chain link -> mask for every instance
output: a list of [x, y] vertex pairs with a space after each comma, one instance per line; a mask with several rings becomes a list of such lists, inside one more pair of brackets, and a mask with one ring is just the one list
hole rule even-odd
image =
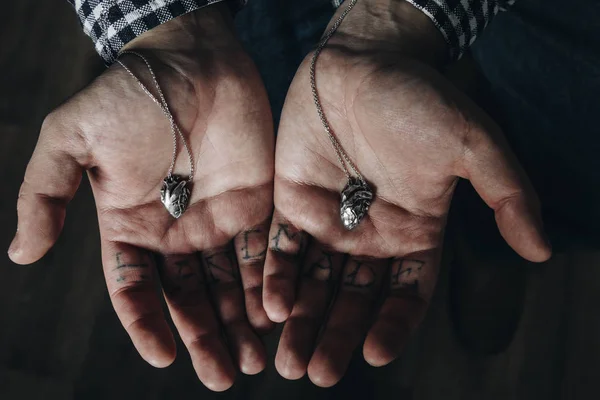
[[117, 61], [133, 78], [138, 83], [142, 89], [161, 109], [169, 121], [173, 140], [173, 150], [171, 162], [167, 177], [172, 177], [177, 155], [177, 142], [179, 137], [188, 155], [190, 166], [190, 173], [188, 179], [190, 183], [193, 179], [195, 170], [194, 167], [194, 161], [192, 153], [182, 132], [176, 122], [169, 108], [166, 100], [158, 82], [155, 74], [148, 60], [142, 55], [133, 51], [124, 51], [119, 55], [128, 54], [137, 56], [146, 64], [158, 93], [160, 100], [156, 98], [133, 72], [118, 58]]
[[334, 148], [336, 155], [341, 166], [349, 181], [352, 177], [348, 169], [348, 165], [362, 183], [365, 183], [365, 180], [337, 139], [324, 113], [318, 92], [316, 82], [316, 62], [323, 49], [334, 34], [350, 11], [354, 8], [358, 0], [352, 0], [333, 25], [330, 30], [326, 32], [322, 39], [319, 43], [315, 51], [310, 64], [310, 80], [313, 97], [317, 112], [324, 128]]

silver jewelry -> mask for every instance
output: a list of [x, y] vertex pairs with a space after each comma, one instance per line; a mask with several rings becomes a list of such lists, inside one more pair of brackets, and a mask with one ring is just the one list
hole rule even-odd
[[[159, 85], [155, 74], [150, 64], [146, 58], [137, 52], [129, 51], [125, 51], [120, 54], [131, 54], [136, 56], [143, 60], [149, 71], [159, 96], [160, 100], [155, 97], [141, 81], [121, 60], [117, 59], [117, 61], [133, 78], [138, 83], [142, 89], [161, 109], [169, 121], [173, 140], [173, 149], [171, 163], [166, 177], [163, 181], [162, 187], [160, 193], [160, 198], [162, 203], [169, 213], [175, 218], [179, 218], [185, 211], [189, 203], [190, 193], [189, 185], [193, 181], [194, 173], [194, 159], [185, 137], [178, 126], [169, 108], [163, 93]], [[175, 164], [177, 156], [177, 148], [178, 136], [181, 141], [188, 155], [190, 166], [190, 172], [187, 180], [183, 177], [173, 174]]]
[[[345, 18], [356, 4], [358, 0], [352, 0], [340, 16], [335, 22], [332, 27], [324, 36], [315, 51], [310, 66], [310, 77], [311, 85], [314, 101], [319, 117], [326, 132], [333, 146], [340, 164], [348, 180], [348, 181], [341, 193], [340, 210], [340, 217], [344, 227], [348, 230], [354, 229], [360, 222], [367, 213], [370, 205], [373, 199], [373, 192], [357, 168], [353, 163], [335, 136], [323, 111], [316, 85], [316, 75], [315, 70], [318, 57], [330, 39], [337, 30]], [[348, 166], [356, 176], [356, 177], [351, 176]]]

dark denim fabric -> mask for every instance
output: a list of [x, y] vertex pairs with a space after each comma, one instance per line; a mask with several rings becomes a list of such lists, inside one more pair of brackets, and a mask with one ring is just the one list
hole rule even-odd
[[[600, 220], [600, 133], [598, 121], [600, 108], [600, 0], [519, 0], [511, 11], [498, 15], [473, 48], [474, 56], [489, 85], [489, 93], [482, 106], [496, 118], [504, 129], [511, 145], [534, 183], [543, 204], [544, 216], [555, 245], [560, 247], [598, 236]], [[277, 123], [288, 87], [300, 62], [314, 46], [334, 11], [329, 0], [284, 1], [280, 0], [252, 0], [238, 16], [236, 23], [245, 45], [257, 63], [266, 84]]]
[[510, 142], [540, 195], [546, 221], [555, 245], [568, 246], [585, 240], [597, 248], [600, 229], [600, 131], [598, 120], [600, 113], [600, 2], [593, 0], [519, 0], [511, 11], [498, 16], [473, 48], [473, 54], [490, 87], [490, 111], [503, 127]]
[[319, 39], [335, 10], [330, 0], [303, 0], [299, 1], [281, 0], [251, 0], [245, 8], [239, 12], [236, 18], [236, 25], [239, 35], [256, 63], [264, 80], [272, 105], [275, 122], [279, 122], [279, 117], [288, 88], [299, 65], [307, 54], [312, 50]]

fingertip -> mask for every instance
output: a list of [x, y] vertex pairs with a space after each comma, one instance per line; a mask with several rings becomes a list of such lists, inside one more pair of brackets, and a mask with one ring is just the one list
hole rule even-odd
[[132, 340], [140, 356], [147, 362], [154, 367], [159, 368], [165, 368], [171, 365], [174, 361], [176, 357], [176, 345], [172, 334], [165, 321], [155, 320], [155, 321], [141, 322], [132, 325]]
[[307, 374], [312, 383], [323, 388], [328, 388], [337, 384], [343, 377], [347, 370], [352, 354], [342, 342], [342, 340], [335, 339], [327, 344], [325, 338], [316, 349], [307, 367]]
[[389, 352], [377, 343], [374, 343], [374, 341], [367, 338], [363, 347], [363, 355], [364, 359], [370, 366], [375, 367], [379, 367], [384, 366], [390, 363], [393, 359]]
[[537, 203], [529, 201], [523, 196], [511, 199], [495, 210], [496, 221], [501, 234], [507, 243], [522, 257], [529, 261], [539, 263], [544, 262], [551, 258], [552, 254], [552, 248], [549, 240], [545, 232], [539, 209]]
[[190, 354], [194, 368], [199, 379], [210, 391], [221, 392], [230, 388], [233, 384], [236, 378], [236, 369], [232, 361], [230, 352], [225, 345], [222, 337], [218, 334], [202, 335], [188, 344], [188, 350]]
[[363, 357], [368, 364], [374, 367], [381, 367], [387, 365], [396, 359], [404, 346], [404, 340], [403, 335], [393, 335], [382, 330], [376, 328], [368, 334], [363, 347]]
[[228, 377], [218, 381], [204, 382], [203, 382], [206, 387], [210, 390], [214, 392], [223, 392], [231, 388], [233, 385], [235, 381], [235, 377], [230, 378]]
[[308, 376], [311, 382], [315, 385], [322, 388], [329, 388], [337, 384], [341, 379], [342, 375], [340, 374], [334, 373], [326, 368], [322, 368], [321, 366], [315, 366], [312, 362], [307, 369]]
[[239, 367], [241, 372], [246, 375], [255, 375], [263, 371], [266, 366], [266, 353], [262, 343], [256, 336], [249, 345], [245, 346], [240, 349], [239, 360]]
[[306, 375], [307, 370], [307, 366], [301, 363], [297, 358], [289, 354], [285, 354], [279, 349], [275, 358], [275, 365], [276, 369], [280, 376], [286, 379], [291, 380], [296, 380], [300, 379]]
[[545, 244], [536, 248], [532, 248], [532, 250], [526, 254], [521, 255], [528, 260], [535, 263], [542, 263], [548, 261], [552, 256], [552, 246], [548, 243], [543, 243]]
[[32, 256], [32, 255], [25, 252], [20, 248], [12, 252], [9, 252], [8, 255], [9, 259], [16, 264], [21, 265], [29, 265], [34, 263], [42, 258], [45, 253], [40, 255], [36, 255]]
[[[265, 303], [265, 310], [268, 317], [273, 323], [282, 323], [286, 321], [289, 317], [291, 313], [291, 307], [289, 307], [279, 298], [277, 298]], [[277, 295], [273, 297], [278, 297]]]
[[19, 239], [19, 235], [17, 234], [11, 243], [7, 253], [10, 260], [16, 264], [21, 265], [28, 265], [33, 263], [39, 260], [45, 253], [45, 251], [41, 252], [37, 252], [38, 254], [34, 252], [28, 252], [24, 251]]
[[364, 358], [367, 363], [372, 367], [377, 368], [383, 367], [394, 361], [395, 358], [379, 358], [375, 355], [370, 356], [365, 353], [363, 353]]
[[56, 200], [44, 197], [28, 195], [20, 195], [18, 203], [18, 229], [8, 251], [9, 258], [17, 264], [24, 265], [31, 264], [41, 259], [55, 244], [63, 228], [64, 220], [66, 212], [63, 203]]
[[241, 366], [240, 370], [243, 374], [248, 375], [250, 376], [259, 374], [261, 372], [265, 369], [266, 365], [265, 361], [264, 360], [259, 363], [249, 363], [251, 364], [246, 363]]
[[15, 263], [21, 265], [25, 264], [21, 258], [22, 256], [22, 252], [19, 245], [18, 235], [15, 235], [8, 249], [7, 253], [10, 260]]
[[174, 361], [176, 357], [174, 355], [171, 357], [167, 356], [167, 357], [149, 358], [145, 358], [145, 362], [146, 361], [151, 365], [156, 368], [162, 369], [167, 367], [171, 365]]
[[155, 350], [151, 350], [142, 352], [139, 353], [145, 361], [152, 366], [160, 369], [168, 367], [175, 361], [176, 356], [176, 352], [169, 349], [161, 348], [158, 345]]
[[287, 320], [291, 313], [293, 305], [293, 299], [290, 295], [280, 291], [264, 290], [263, 301], [264, 307], [266, 314], [271, 321], [275, 323], [281, 323]]
[[542, 263], [548, 261], [552, 255], [552, 249], [549, 243], [544, 239], [545, 235], [543, 232], [537, 229], [527, 229], [527, 227], [520, 229], [515, 229], [514, 227], [508, 228], [500, 226], [500, 231], [502, 236], [513, 250], [526, 260], [536, 263]]
[[551, 247], [549, 248], [547, 248], [543, 254], [539, 262], [545, 262], [551, 259], [553, 254], [553, 251]]
[[531, 261], [538, 262], [543, 262], [547, 261], [552, 257], [553, 251], [552, 245], [550, 240], [547, 234], [544, 229], [543, 224], [540, 217], [539, 229], [541, 238], [542, 245], [538, 253], [539, 258]]

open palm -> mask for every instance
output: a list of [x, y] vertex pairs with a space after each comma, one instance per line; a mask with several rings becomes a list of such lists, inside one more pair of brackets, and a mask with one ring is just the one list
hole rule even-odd
[[345, 231], [339, 216], [340, 194], [347, 180], [316, 112], [309, 81], [310, 54], [298, 71], [287, 97], [277, 140], [275, 170], [275, 211], [265, 269], [264, 306], [273, 321], [286, 321], [276, 360], [277, 369], [285, 377], [296, 380], [307, 372], [312, 381], [321, 386], [331, 386], [341, 378], [355, 349], [366, 335], [363, 351], [366, 360], [373, 365], [385, 365], [397, 357], [410, 332], [422, 319], [435, 284], [448, 211], [458, 176], [469, 179], [487, 204], [495, 210], [498, 225], [507, 242], [524, 257], [536, 262], [549, 258], [549, 249], [543, 238], [536, 197], [497, 128], [488, 118], [435, 71], [422, 63], [391, 54], [376, 57], [346, 50], [342, 45], [324, 50], [318, 61], [316, 71], [317, 86], [325, 114], [337, 138], [375, 192], [375, 197], [366, 217], [353, 231]]
[[[263, 309], [261, 294], [262, 270], [272, 209], [274, 141], [270, 110], [263, 86], [255, 67], [239, 46], [229, 41], [230, 32], [208, 48], [198, 48], [191, 52], [139, 50], [149, 58], [175, 118], [186, 137], [194, 157], [196, 174], [192, 183], [189, 208], [179, 220], [171, 217], [160, 201], [160, 188], [171, 161], [173, 145], [167, 118], [120, 65], [115, 65], [46, 119], [35, 152], [27, 169], [18, 204], [19, 231], [11, 251], [11, 258], [18, 263], [31, 263], [40, 258], [55, 242], [62, 228], [66, 204], [75, 194], [83, 170], [87, 170], [95, 197], [101, 236], [102, 257], [107, 285], [116, 312], [142, 357], [156, 367], [168, 366], [175, 358], [175, 343], [163, 313], [156, 287], [159, 281], [172, 318], [189, 352], [200, 379], [211, 389], [222, 390], [231, 386], [237, 369], [250, 374], [260, 372], [265, 366], [265, 352], [255, 330], [267, 330], [272, 326]], [[140, 59], [128, 54], [121, 59], [156, 96], [150, 75]], [[180, 142], [175, 174], [187, 176], [190, 166]]]

